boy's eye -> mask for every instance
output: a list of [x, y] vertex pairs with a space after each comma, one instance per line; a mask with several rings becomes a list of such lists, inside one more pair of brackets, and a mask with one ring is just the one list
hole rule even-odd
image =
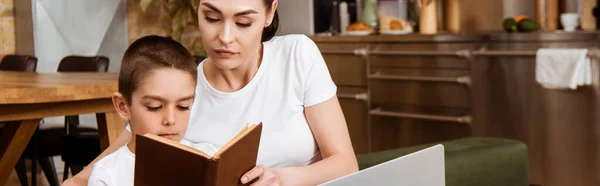
[[162, 106], [154, 107], [147, 106], [147, 109], [150, 111], [156, 111], [160, 109], [161, 107], [162, 109]]
[[176, 106], [181, 110], [185, 110], [183, 111], [188, 110], [189, 110], [189, 106]]

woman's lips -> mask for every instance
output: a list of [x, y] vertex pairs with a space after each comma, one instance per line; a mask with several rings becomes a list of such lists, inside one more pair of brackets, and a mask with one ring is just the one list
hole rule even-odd
[[227, 58], [229, 58], [237, 54], [238, 53], [229, 50], [223, 49], [215, 49], [217, 50], [213, 50], [222, 57]]

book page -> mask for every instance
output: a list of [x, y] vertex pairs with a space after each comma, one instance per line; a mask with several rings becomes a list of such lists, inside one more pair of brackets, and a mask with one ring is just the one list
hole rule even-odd
[[231, 146], [234, 144], [254, 129], [259, 125], [263, 123], [259, 123], [259, 124], [248, 127], [248, 124], [245, 125], [242, 130], [227, 143], [222, 147], [220, 148], [218, 152], [215, 153], [214, 157], [217, 158]]
[[212, 159], [213, 158], [209, 155], [199, 150], [189, 146], [179, 143], [175, 141], [170, 140], [156, 135], [148, 133], [149, 134], [145, 134], [144, 136], [154, 140], [183, 150], [202, 156], [208, 159]]

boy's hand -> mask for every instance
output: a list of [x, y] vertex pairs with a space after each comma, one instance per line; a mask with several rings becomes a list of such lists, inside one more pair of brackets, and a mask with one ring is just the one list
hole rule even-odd
[[282, 185], [282, 181], [281, 176], [278, 170], [267, 167], [263, 165], [258, 165], [252, 169], [242, 176], [241, 180], [240, 180], [242, 184], [245, 184], [251, 181], [256, 179], [256, 181], [250, 186], [278, 186]]

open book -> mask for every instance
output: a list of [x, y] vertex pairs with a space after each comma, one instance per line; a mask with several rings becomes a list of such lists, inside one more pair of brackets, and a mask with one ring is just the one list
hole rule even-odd
[[150, 134], [136, 136], [136, 149], [135, 164], [134, 185], [139, 186], [153, 186], [176, 185], [180, 186], [191, 185], [218, 186], [225, 185], [241, 185], [239, 181], [243, 174], [255, 167], [262, 128], [262, 122], [257, 125], [246, 126], [232, 140], [227, 143], [218, 151], [212, 157], [196, 149], [165, 138]]

